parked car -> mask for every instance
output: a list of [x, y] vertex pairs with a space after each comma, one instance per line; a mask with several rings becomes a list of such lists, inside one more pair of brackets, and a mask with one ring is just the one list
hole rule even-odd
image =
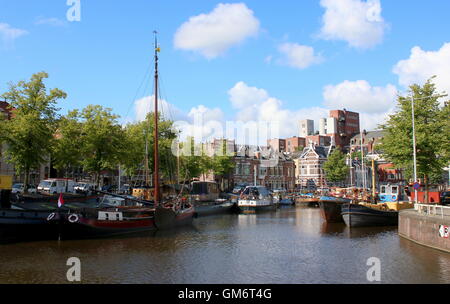
[[68, 193], [74, 193], [75, 191], [74, 186], [75, 188], [76, 184], [75, 181], [68, 179], [50, 179], [46, 180], [42, 180], [38, 187], [38, 191], [47, 193], [51, 194]]
[[94, 187], [92, 184], [86, 183], [78, 183], [74, 188], [76, 192], [83, 192], [83, 193], [91, 191], [95, 188]]
[[[22, 183], [17, 183], [19, 184], [15, 184], [12, 186], [12, 190], [11, 192], [15, 194], [20, 193], [24, 193], [24, 184]], [[28, 185], [28, 193], [33, 194], [37, 193], [37, 191], [36, 187], [32, 185]]]
[[442, 205], [450, 205], [450, 191], [445, 191], [447, 192], [442, 192], [441, 195], [441, 199], [440, 197]]

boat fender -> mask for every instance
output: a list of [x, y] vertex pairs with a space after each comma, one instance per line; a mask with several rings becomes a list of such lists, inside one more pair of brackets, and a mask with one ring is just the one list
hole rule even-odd
[[78, 215], [74, 214], [72, 214], [68, 217], [68, 221], [71, 223], [75, 223], [79, 221], [79, 219]]
[[50, 221], [55, 218], [56, 214], [57, 213], [52, 213], [47, 217], [47, 221]]

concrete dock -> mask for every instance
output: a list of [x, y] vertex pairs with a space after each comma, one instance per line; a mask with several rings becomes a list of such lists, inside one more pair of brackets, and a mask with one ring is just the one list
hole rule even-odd
[[450, 253], [450, 240], [449, 236], [450, 218], [450, 207], [446, 207], [435, 205], [416, 205], [416, 209], [410, 209], [401, 211], [399, 217], [399, 235], [402, 237], [422, 245]]

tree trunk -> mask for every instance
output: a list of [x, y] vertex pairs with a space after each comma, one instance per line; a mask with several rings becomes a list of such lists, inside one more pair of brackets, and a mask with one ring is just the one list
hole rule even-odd
[[429, 202], [429, 190], [428, 181], [428, 177], [425, 173], [424, 177], [425, 189], [425, 194], [424, 198], [425, 204], [428, 204]]
[[95, 182], [97, 190], [100, 190], [99, 186], [100, 172], [97, 172], [96, 175], [95, 180], [96, 178]]
[[24, 194], [27, 194], [28, 192], [29, 177], [29, 173], [30, 169], [28, 168], [25, 169], [24, 184]]

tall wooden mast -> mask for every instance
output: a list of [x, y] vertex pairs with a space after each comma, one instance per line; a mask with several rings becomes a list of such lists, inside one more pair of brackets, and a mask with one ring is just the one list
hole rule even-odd
[[159, 123], [158, 114], [158, 75], [158, 52], [159, 50], [157, 42], [157, 33], [158, 32], [154, 31], [155, 37], [155, 89], [154, 94], [155, 98], [154, 105], [154, 191], [154, 199], [155, 207], [158, 207], [160, 203], [160, 188], [159, 167], [159, 134], [158, 121]]

